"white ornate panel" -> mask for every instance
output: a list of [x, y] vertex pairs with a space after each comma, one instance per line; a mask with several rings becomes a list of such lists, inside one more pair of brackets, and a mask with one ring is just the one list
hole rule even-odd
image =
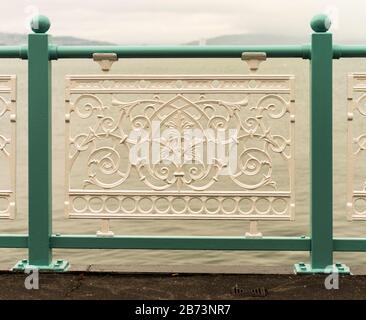
[[366, 151], [366, 73], [353, 73], [348, 75], [348, 112], [347, 116], [348, 122], [348, 182], [347, 205], [347, 215], [349, 220], [366, 220]]
[[[67, 76], [66, 81], [66, 186], [65, 211], [70, 218], [143, 218], [289, 220], [294, 218], [294, 91], [294, 77], [278, 75], [216, 76], [169, 76], [90, 75], [86, 76]], [[137, 160], [130, 160], [131, 151], [143, 145], [148, 151], [140, 152]], [[196, 129], [199, 133], [191, 144], [187, 143], [187, 131]], [[131, 132], [141, 132], [142, 128], [145, 134], [140, 141], [131, 137]], [[170, 130], [180, 134], [178, 138], [164, 134]], [[225, 140], [219, 140], [215, 134], [220, 131], [225, 134]], [[209, 151], [208, 145], [214, 145], [215, 152]], [[192, 158], [199, 161], [185, 161]], [[156, 129], [156, 122], [161, 125]], [[158, 154], [160, 161], [155, 161]]]
[[16, 76], [0, 76], [0, 218], [8, 218], [13, 219], [15, 214], [15, 190], [16, 148]]

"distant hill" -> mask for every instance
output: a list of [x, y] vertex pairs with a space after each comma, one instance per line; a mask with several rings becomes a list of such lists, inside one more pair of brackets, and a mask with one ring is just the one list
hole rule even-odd
[[[271, 45], [302, 44], [310, 42], [310, 35], [296, 36], [286, 36], [275, 34], [233, 34], [229, 35], [224, 35], [202, 40], [197, 40], [186, 43], [183, 45], [262, 45]], [[52, 43], [56, 45], [117, 45], [114, 43], [80, 38], [69, 36], [52, 36]], [[27, 35], [14, 33], [0, 33], [0, 45], [23, 45], [27, 43]], [[335, 37], [335, 43], [351, 44], [358, 43], [364, 43], [365, 39], [359, 39], [347, 37], [348, 38], [343, 39]]]
[[[115, 45], [109, 42], [89, 40], [85, 39], [68, 36], [52, 36], [52, 43], [56, 45]], [[0, 45], [23, 45], [27, 43], [27, 35], [21, 34], [4, 33], [0, 33]]]
[[[227, 35], [219, 36], [207, 39], [204, 42], [204, 44], [209, 45], [246, 45], [246, 44], [250, 45], [269, 44], [269, 45], [276, 44], [299, 44], [308, 42], [310, 38], [302, 37], [296, 37], [276, 35], [264, 34], [235, 34], [231, 35]], [[202, 42], [197, 40], [187, 43], [189, 45], [197, 45]]]
[[[190, 45], [198, 45], [200, 44], [211, 45], [271, 45], [302, 44], [310, 42], [310, 32], [309, 35], [291, 36], [286, 36], [275, 34], [240, 34], [224, 35], [206, 39], [203, 41], [197, 40], [185, 44]], [[355, 44], [364, 43], [365, 39], [356, 38], [352, 38], [352, 35], [345, 37], [347, 38], [337, 37], [335, 34], [334, 39], [334, 43], [351, 44]]]

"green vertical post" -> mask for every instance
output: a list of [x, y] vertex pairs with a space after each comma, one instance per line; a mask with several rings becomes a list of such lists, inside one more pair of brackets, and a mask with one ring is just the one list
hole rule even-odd
[[[28, 39], [28, 141], [29, 148], [28, 155], [29, 180], [28, 184], [29, 200], [29, 264], [36, 266], [49, 266], [52, 261], [52, 251], [49, 245], [49, 241], [52, 231], [52, 221], [51, 217], [52, 211], [52, 149], [51, 96], [51, 63], [48, 58], [48, 50], [49, 36], [45, 34], [49, 27], [49, 22], [47, 30], [39, 30], [40, 24], [40, 20], [33, 20], [32, 30], [37, 30], [37, 33], [29, 34]], [[37, 22], [39, 28], [35, 28]]]
[[310, 140], [311, 150], [311, 175], [310, 179], [311, 195], [310, 203], [311, 217], [311, 261], [310, 265], [302, 263], [295, 265], [295, 271], [298, 273], [325, 273], [332, 272], [335, 266], [339, 272], [346, 272], [343, 265], [337, 264], [333, 267], [333, 142], [332, 133], [333, 129], [332, 122], [333, 113], [332, 94], [332, 75], [333, 53], [332, 34], [328, 32], [331, 24], [330, 19], [325, 15], [321, 14], [314, 17], [311, 22], [311, 26], [314, 32], [311, 37], [311, 56], [310, 67], [311, 71], [310, 80], [311, 95], [310, 100], [311, 104], [310, 115], [311, 136]]
[[333, 158], [332, 119], [333, 115], [332, 96], [332, 60], [333, 56], [332, 45], [332, 34], [327, 32], [330, 25], [329, 19], [323, 18], [324, 29], [320, 28], [322, 26], [312, 24], [314, 32], [311, 38], [311, 75], [310, 79], [311, 93], [311, 108], [310, 112], [311, 138], [311, 231], [311, 266], [312, 270], [322, 270], [333, 264]]
[[48, 18], [44, 16], [37, 16], [32, 19], [31, 27], [35, 34], [29, 34], [28, 40], [28, 155], [29, 229], [28, 245], [29, 253], [29, 259], [20, 261], [15, 267], [16, 270], [27, 268], [49, 269], [59, 271], [63, 270], [68, 264], [61, 260], [52, 263], [52, 249], [50, 246], [50, 238], [52, 234], [52, 114], [51, 91], [51, 63], [49, 57], [49, 37], [46, 33], [50, 27], [50, 23]]

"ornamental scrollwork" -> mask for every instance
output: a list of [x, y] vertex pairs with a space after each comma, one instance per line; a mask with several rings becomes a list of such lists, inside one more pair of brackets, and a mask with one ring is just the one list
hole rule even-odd
[[11, 219], [15, 217], [16, 206], [15, 197], [15, 189], [16, 153], [16, 76], [0, 76], [0, 169], [0, 218]]
[[362, 73], [351, 73], [348, 77], [348, 111], [347, 115], [348, 125], [348, 153], [347, 157], [348, 162], [347, 179], [348, 177], [347, 190], [347, 216], [348, 220], [366, 220], [366, 184], [364, 163], [366, 154], [366, 134], [365, 130], [366, 112], [366, 88], [365, 84], [366, 78], [366, 74]]
[[[217, 76], [213, 77], [197, 76], [68, 76], [66, 90], [66, 191], [65, 208], [70, 217], [101, 218], [116, 218], [137, 217], [218, 219], [222, 218], [287, 220], [293, 218], [294, 200], [294, 97], [292, 76]], [[249, 208], [242, 209], [247, 200]]]

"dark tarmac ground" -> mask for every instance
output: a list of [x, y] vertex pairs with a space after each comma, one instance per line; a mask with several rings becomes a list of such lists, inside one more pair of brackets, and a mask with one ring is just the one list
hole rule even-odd
[[24, 285], [26, 274], [20, 273], [0, 272], [0, 299], [84, 299], [222, 299], [263, 299], [267, 300], [276, 299], [282, 300], [299, 299], [366, 299], [366, 275], [340, 276], [338, 281], [339, 289], [327, 290], [324, 285], [325, 275], [257, 274], [177, 274], [172, 273], [160, 274], [130, 274], [95, 272], [41, 273], [39, 275], [39, 289], [27, 290]]

